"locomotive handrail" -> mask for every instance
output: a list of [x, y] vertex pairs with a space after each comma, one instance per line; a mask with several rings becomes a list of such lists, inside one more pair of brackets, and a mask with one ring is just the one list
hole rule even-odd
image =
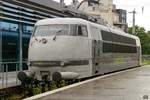
[[11, 64], [18, 63], [20, 62], [0, 62], [0, 64]]

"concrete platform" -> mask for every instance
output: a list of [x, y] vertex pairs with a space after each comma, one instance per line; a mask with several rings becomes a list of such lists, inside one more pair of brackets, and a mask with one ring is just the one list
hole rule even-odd
[[15, 86], [20, 84], [19, 80], [17, 78], [17, 72], [7, 72], [9, 73], [3, 72], [5, 73], [0, 73], [0, 89], [11, 87]]
[[27, 100], [35, 99], [42, 100], [150, 100], [150, 64], [149, 66], [145, 66], [128, 70], [113, 74], [111, 74], [99, 77], [99, 78], [92, 79], [92, 81], [89, 81], [89, 80], [86, 82], [74, 84], [72, 86], [64, 87], [64, 88], [48, 92], [26, 99]]

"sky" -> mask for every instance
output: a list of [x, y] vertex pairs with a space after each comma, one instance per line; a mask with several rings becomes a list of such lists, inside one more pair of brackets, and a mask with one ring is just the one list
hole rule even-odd
[[[134, 10], [135, 7], [137, 14], [136, 12], [136, 16], [135, 20], [136, 18], [135, 22], [137, 26], [138, 25], [144, 27], [147, 31], [150, 30], [150, 0], [114, 0], [114, 4], [116, 4], [117, 8], [119, 8], [127, 10], [128, 14], [127, 12], [127, 21], [130, 27], [132, 24], [132, 18], [133, 14], [129, 13], [130, 12]], [[142, 12], [142, 8], [144, 7], [143, 14]]]
[[[134, 10], [135, 8], [136, 10], [136, 17], [135, 24], [145, 28], [147, 31], [150, 30], [150, 0], [113, 0], [113, 3], [117, 5], [115, 6], [119, 9], [123, 9], [127, 10], [127, 20], [129, 27], [132, 26], [132, 18], [133, 14], [129, 13], [130, 12]], [[64, 0], [67, 5], [71, 3], [73, 1], [71, 0]], [[142, 10], [143, 6], [144, 8], [143, 13]], [[58, 1], [60, 0], [56, 0], [54, 1]], [[78, 0], [81, 1], [83, 0]]]

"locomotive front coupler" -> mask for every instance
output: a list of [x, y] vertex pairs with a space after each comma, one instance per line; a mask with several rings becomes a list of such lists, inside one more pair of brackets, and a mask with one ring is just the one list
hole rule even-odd
[[47, 84], [48, 87], [48, 90], [52, 89], [51, 88], [50, 84], [51, 86], [51, 82], [52, 81], [48, 80], [48, 76], [46, 75], [42, 76], [42, 80], [40, 81], [36, 79], [34, 79], [34, 76], [30, 74], [31, 75], [27, 75], [25, 72], [21, 71], [22, 72], [19, 72], [17, 76], [20, 81], [21, 81], [21, 85], [24, 89], [29, 88], [30, 85], [33, 90], [35, 84], [35, 87], [39, 87], [40, 84], [42, 88], [41, 91], [41, 92], [45, 92], [45, 88]]
[[48, 75], [43, 75], [42, 77], [42, 81], [40, 81], [42, 88], [42, 93], [46, 91], [45, 90], [46, 84], [48, 86], [48, 90], [52, 89], [51, 88], [50, 83], [52, 82], [48, 79]]

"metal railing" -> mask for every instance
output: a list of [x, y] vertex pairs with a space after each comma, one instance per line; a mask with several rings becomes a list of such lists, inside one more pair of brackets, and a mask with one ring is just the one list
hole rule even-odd
[[150, 60], [150, 55], [142, 55], [142, 59], [145, 60]]
[[[21, 84], [20, 83], [17, 78], [17, 75], [19, 71], [19, 62], [0, 62], [0, 89], [1, 89], [14, 86]], [[11, 68], [15, 69], [15, 71], [11, 71], [10, 72]]]

